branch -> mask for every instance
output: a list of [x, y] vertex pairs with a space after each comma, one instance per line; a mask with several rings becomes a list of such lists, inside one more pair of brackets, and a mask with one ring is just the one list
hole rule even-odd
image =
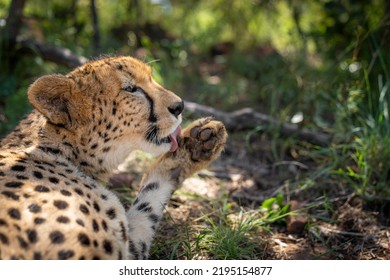
[[29, 39], [25, 40], [18, 41], [22, 47], [21, 51], [24, 54], [38, 54], [45, 60], [49, 61], [65, 66], [69, 68], [74, 68], [84, 64], [87, 60], [85, 57], [79, 56], [75, 54], [70, 50], [66, 48], [62, 48], [53, 46], [33, 40]]
[[301, 128], [297, 125], [289, 123], [283, 123], [273, 117], [257, 112], [250, 108], [245, 108], [229, 113], [223, 112], [210, 107], [191, 102], [186, 102], [186, 111], [196, 116], [213, 116], [224, 123], [226, 127], [229, 131], [241, 131], [256, 128], [254, 127], [261, 126], [279, 128], [280, 134], [283, 136], [295, 136], [299, 139], [320, 146], [329, 146], [331, 141], [331, 136], [327, 134], [320, 132], [311, 131], [306, 128]]

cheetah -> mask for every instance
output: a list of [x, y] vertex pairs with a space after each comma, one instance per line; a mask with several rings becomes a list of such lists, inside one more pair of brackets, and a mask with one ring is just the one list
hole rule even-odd
[[[34, 109], [0, 143], [0, 259], [147, 259], [154, 236], [166, 205], [172, 194], [187, 177], [205, 167], [218, 157], [226, 142], [227, 134], [224, 124], [211, 118], [198, 119], [182, 130], [181, 125], [184, 106], [182, 99], [156, 82], [152, 77], [152, 67], [137, 59], [126, 55], [92, 60], [65, 75], [56, 74], [39, 77], [28, 89], [28, 98]], [[131, 206], [126, 208], [115, 193], [106, 187], [110, 174], [133, 150], [141, 150], [153, 154], [156, 158], [142, 179], [140, 189]]]

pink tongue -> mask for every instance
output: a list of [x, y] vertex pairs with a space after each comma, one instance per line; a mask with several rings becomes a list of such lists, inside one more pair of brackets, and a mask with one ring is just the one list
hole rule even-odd
[[178, 126], [175, 131], [171, 134], [170, 133], [169, 137], [172, 143], [170, 150], [170, 152], [174, 152], [176, 151], [178, 147], [178, 143], [177, 140], [181, 132], [181, 128], [182, 127]]

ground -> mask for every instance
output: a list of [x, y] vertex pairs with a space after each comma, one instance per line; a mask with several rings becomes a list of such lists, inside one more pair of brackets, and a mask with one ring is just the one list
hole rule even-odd
[[[390, 259], [390, 201], [379, 198], [370, 202], [357, 195], [353, 191], [335, 179], [309, 180], [317, 170], [314, 162], [298, 153], [290, 150], [276, 160], [272, 139], [260, 135], [248, 140], [247, 134], [231, 134], [225, 150], [221, 157], [207, 169], [186, 180], [181, 189], [176, 192], [167, 208], [151, 253], [151, 259], [341, 259]], [[152, 161], [151, 157], [138, 152], [126, 162], [111, 179], [111, 187], [121, 193], [125, 203], [131, 203], [144, 169]]]

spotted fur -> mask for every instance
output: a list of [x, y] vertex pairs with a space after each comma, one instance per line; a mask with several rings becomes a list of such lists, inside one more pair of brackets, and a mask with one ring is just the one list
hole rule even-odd
[[[183, 104], [180, 98], [155, 82], [151, 76], [151, 67], [131, 57], [112, 57], [89, 62], [65, 76], [61, 75], [44, 76], [35, 81], [28, 90], [28, 97], [35, 109], [7, 136], [0, 143], [0, 259], [147, 259], [154, 235], [163, 214], [163, 207], [169, 200], [172, 193], [186, 177], [206, 166], [218, 156], [226, 140], [226, 131], [221, 123], [208, 118], [195, 121], [181, 132], [177, 150], [169, 152], [173, 144], [169, 135], [175, 132], [180, 124]], [[126, 211], [115, 194], [104, 187], [111, 171], [127, 157], [130, 152], [138, 149], [145, 151], [159, 156], [144, 176], [139, 193], [130, 209]]]

